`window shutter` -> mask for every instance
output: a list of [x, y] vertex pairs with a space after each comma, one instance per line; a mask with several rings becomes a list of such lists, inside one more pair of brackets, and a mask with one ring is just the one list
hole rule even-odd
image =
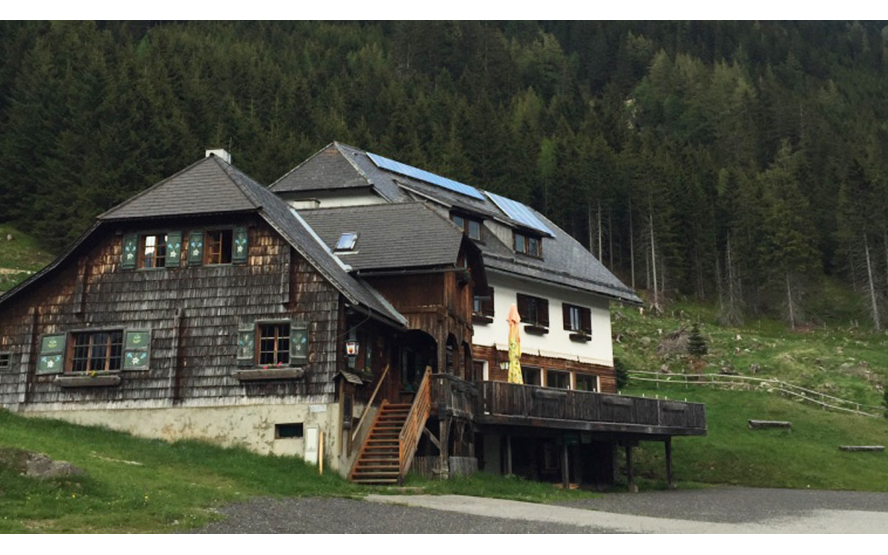
[[122, 256], [121, 267], [124, 269], [132, 269], [136, 268], [138, 256], [138, 247], [139, 239], [137, 234], [126, 234], [123, 239]]
[[255, 365], [256, 345], [255, 346], [256, 336], [256, 325], [251, 323], [249, 324], [242, 324], [238, 326], [237, 341], [237, 366], [242, 367], [251, 367]]
[[189, 266], [201, 265], [203, 261], [204, 239], [204, 231], [191, 231], [189, 235], [188, 246], [188, 254], [187, 258]]
[[151, 337], [150, 330], [131, 330], [125, 332], [124, 347], [124, 357], [123, 370], [145, 370], [149, 369], [149, 361], [150, 341]]
[[581, 314], [582, 326], [583, 331], [590, 335], [591, 335], [592, 331], [591, 322], [591, 311], [589, 308], [581, 310]]
[[178, 231], [167, 233], [166, 250], [165, 267], [179, 267], [181, 264], [182, 240], [182, 233]]
[[566, 330], [571, 331], [571, 323], [570, 312], [571, 306], [566, 303], [562, 303], [563, 323], [563, 329]]
[[37, 364], [37, 374], [50, 374], [63, 372], [66, 349], [66, 343], [67, 335], [64, 334], [42, 335], [40, 353]]
[[301, 366], [307, 364], [308, 360], [309, 326], [307, 322], [295, 320], [291, 322], [290, 331], [290, 362], [291, 366]]
[[538, 315], [538, 324], [542, 327], [549, 328], [549, 320], [548, 301], [545, 299], [537, 299]]
[[528, 318], [529, 313], [527, 305], [527, 299], [528, 299], [525, 295], [518, 293], [516, 297], [517, 303], [517, 307], [521, 320], [524, 321]]
[[233, 230], [233, 244], [232, 263], [244, 263], [247, 261], [248, 253], [248, 229], [244, 227], [240, 227]]

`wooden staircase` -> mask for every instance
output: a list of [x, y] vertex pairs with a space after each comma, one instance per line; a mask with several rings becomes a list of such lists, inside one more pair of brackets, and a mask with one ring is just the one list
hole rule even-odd
[[398, 483], [400, 479], [400, 452], [399, 437], [411, 408], [411, 404], [393, 404], [383, 401], [353, 468], [350, 477], [353, 482], [364, 484], [389, 484]]
[[423, 429], [429, 417], [431, 405], [430, 380], [431, 370], [428, 368], [415, 395], [413, 404], [394, 404], [383, 400], [352, 468], [349, 478], [353, 482], [363, 484], [399, 484], [409, 471]]

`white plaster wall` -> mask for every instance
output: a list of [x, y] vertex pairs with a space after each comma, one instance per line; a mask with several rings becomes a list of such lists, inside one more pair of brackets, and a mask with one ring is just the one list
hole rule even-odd
[[[609, 302], [605, 297], [519, 278], [488, 270], [488, 282], [494, 289], [494, 321], [487, 324], [474, 324], [473, 344], [481, 346], [494, 346], [502, 350], [508, 350], [508, 324], [506, 320], [511, 304], [517, 303], [516, 294], [521, 293], [547, 299], [549, 306], [549, 332], [543, 335], [534, 335], [522, 331], [521, 338], [522, 353], [575, 360], [613, 367], [613, 354]], [[570, 332], [563, 329], [562, 306], [564, 302], [591, 309], [592, 341], [578, 342], [569, 339]]]
[[387, 201], [378, 195], [369, 192], [361, 194], [340, 194], [320, 193], [307, 198], [295, 199], [289, 198], [284, 194], [281, 195], [288, 203], [292, 207], [298, 210], [322, 208], [331, 208], [355, 206], [359, 206], [388, 203]]
[[50, 410], [34, 407], [21, 414], [28, 416], [58, 419], [82, 425], [102, 426], [139, 436], [173, 441], [184, 439], [204, 440], [224, 446], [240, 446], [262, 454], [303, 456], [305, 447], [303, 438], [275, 439], [275, 424], [303, 423], [303, 430], [316, 425], [324, 434], [325, 466], [329, 465], [330, 470], [343, 473], [348, 470], [339, 456], [341, 441], [340, 409], [338, 403], [324, 404], [295, 403], [291, 404], [265, 404], [189, 407], [159, 407], [104, 409], [92, 408], [84, 409]]

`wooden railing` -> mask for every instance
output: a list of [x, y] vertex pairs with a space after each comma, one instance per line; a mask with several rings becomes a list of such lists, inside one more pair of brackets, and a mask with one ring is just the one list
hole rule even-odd
[[478, 404], [478, 387], [476, 383], [470, 382], [449, 374], [434, 374], [432, 378], [431, 396], [439, 411], [446, 411], [452, 416], [473, 420], [476, 413]]
[[804, 388], [793, 384], [775, 379], [766, 379], [747, 376], [706, 373], [708, 374], [665, 374], [654, 372], [633, 371], [628, 374], [633, 381], [653, 383], [658, 387], [662, 384], [690, 386], [709, 386], [730, 389], [755, 390], [781, 394], [827, 409], [872, 417], [883, 417], [885, 408], [867, 405]]
[[427, 367], [422, 380], [415, 394], [413, 403], [403, 427], [399, 435], [399, 459], [400, 463], [399, 474], [402, 479], [409, 472], [418, 444], [420, 436], [430, 413], [431, 405], [430, 384], [431, 368]]
[[387, 377], [390, 367], [388, 364], [384, 369], [374, 389], [370, 398], [365, 406], [361, 416], [357, 424], [354, 429], [351, 440], [354, 443], [360, 432], [362, 426], [368, 414], [383, 383]]
[[481, 393], [476, 416], [489, 415], [518, 416], [552, 420], [594, 422], [705, 430], [706, 425], [704, 404], [571, 390], [564, 390], [491, 381], [480, 383]]

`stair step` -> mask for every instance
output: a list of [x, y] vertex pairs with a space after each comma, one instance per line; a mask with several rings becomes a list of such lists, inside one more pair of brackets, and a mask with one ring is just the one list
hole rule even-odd
[[398, 473], [400, 469], [399, 465], [396, 460], [393, 464], [383, 465], [360, 465], [354, 470], [355, 474], [365, 474], [377, 472], [393, 472]]

